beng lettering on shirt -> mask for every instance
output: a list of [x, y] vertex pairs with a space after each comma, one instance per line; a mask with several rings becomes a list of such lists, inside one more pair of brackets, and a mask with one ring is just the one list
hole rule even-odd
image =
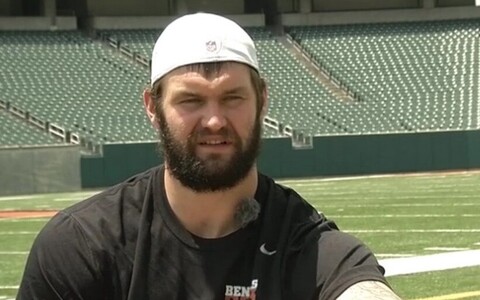
[[225, 290], [225, 300], [256, 300], [256, 291], [258, 284], [258, 280], [257, 279], [253, 280], [251, 286], [226, 285]]

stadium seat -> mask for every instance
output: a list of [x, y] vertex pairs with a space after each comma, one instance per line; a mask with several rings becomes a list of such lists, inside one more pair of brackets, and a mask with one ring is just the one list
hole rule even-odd
[[[480, 19], [465, 20], [376, 24], [317, 26], [303, 26], [287, 28], [289, 33], [316, 61], [321, 66], [352, 93], [364, 108], [357, 112], [373, 114], [375, 118], [358, 115], [358, 121], [363, 123], [361, 127], [376, 132], [381, 132], [385, 130], [404, 131], [479, 129], [478, 118], [478, 59], [475, 54], [477, 50]], [[404, 126], [403, 120], [409, 120], [409, 126]]]

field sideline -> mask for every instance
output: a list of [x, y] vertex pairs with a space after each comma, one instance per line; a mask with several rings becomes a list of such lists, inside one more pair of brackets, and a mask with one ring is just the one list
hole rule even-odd
[[[282, 184], [293, 187], [320, 211], [337, 223], [342, 230], [349, 232], [363, 240], [376, 254], [379, 259], [404, 258], [462, 251], [480, 250], [480, 172], [454, 172], [452, 173], [436, 173], [395, 176], [379, 176], [327, 179], [281, 180]], [[450, 299], [480, 299], [480, 266], [473, 265], [457, 268], [388, 277], [391, 284], [403, 299], [445, 300]], [[49, 218], [20, 219], [16, 218], [0, 218], [0, 300], [13, 299], [16, 293], [26, 257], [34, 237]], [[0, 211], [11, 210], [58, 210], [96, 193], [90, 192], [4, 197], [0, 197]]]

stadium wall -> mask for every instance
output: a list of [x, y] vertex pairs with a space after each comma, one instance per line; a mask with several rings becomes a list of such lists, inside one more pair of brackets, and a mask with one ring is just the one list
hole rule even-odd
[[459, 7], [447, 7], [427, 8], [405, 9], [368, 10], [360, 11], [315, 12], [309, 13], [285, 13], [281, 14], [281, 21], [284, 26], [326, 25], [345, 24], [376, 23], [409, 22], [431, 21], [440, 20], [465, 19], [480, 18], [480, 7], [470, 6], [461, 6]]
[[300, 177], [354, 175], [414, 172], [480, 168], [480, 131], [453, 131], [451, 132], [440, 132], [408, 134], [360, 135], [314, 137], [312, 150], [295, 150], [289, 147], [289, 141], [284, 139], [269, 140], [264, 149], [264, 154], [259, 163], [260, 169], [275, 177]]
[[475, 0], [387, 0], [389, 1], [381, 0], [277, 0], [279, 11], [282, 13], [301, 13], [324, 12], [335, 12], [377, 10], [396, 10], [399, 14], [404, 9], [409, 9], [426, 8], [430, 9], [436, 7], [444, 7], [475, 6]]
[[[177, 17], [175, 16], [154, 16], [132, 17], [125, 17], [117, 16], [119, 17], [109, 16], [96, 16], [88, 19], [89, 27], [97, 29], [143, 29], [164, 28], [172, 21]], [[265, 16], [262, 14], [243, 14], [239, 15], [226, 15], [227, 17], [232, 19], [243, 26], [265, 26]]]
[[128, 0], [106, 0], [102, 1], [92, 0], [87, 0], [87, 6], [88, 14], [92, 16], [126, 16], [124, 15], [133, 16], [155, 16], [168, 15], [173, 13], [172, 1], [168, 0], [138, 0], [134, 1]]
[[135, 174], [145, 170], [161, 163], [163, 159], [157, 149], [157, 143], [152, 142], [150, 143], [114, 143], [102, 145], [102, 155], [82, 156], [81, 161], [81, 169], [82, 187], [87, 188], [109, 186], [122, 181]]
[[416, 8], [420, 6], [419, 0], [391, 0], [387, 1], [383, 0], [312, 0], [313, 4], [313, 11], [339, 11], [346, 10], [350, 11], [355, 10], [383, 9], [413, 8]]
[[56, 18], [48, 17], [0, 17], [0, 30], [37, 30], [41, 31], [50, 30], [76, 30], [77, 26], [76, 17], [54, 17]]
[[0, 0], [0, 16], [16, 16], [21, 14], [22, 10], [22, 4], [20, 1], [8, 0]]
[[80, 148], [77, 146], [51, 146], [47, 147], [0, 148], [0, 164], [1, 168], [0, 177], [0, 195], [6, 195], [42, 193], [65, 192], [77, 191], [81, 189], [80, 164]]
[[[185, 6], [184, 11], [185, 13], [190, 12], [195, 12], [200, 11], [216, 13], [223, 14], [244, 14], [244, 0], [231, 0], [227, 1], [223, 0], [210, 0], [206, 1], [190, 0], [184, 0]], [[181, 0], [177, 2], [182, 2]]]
[[471, 6], [475, 5], [475, 0], [436, 0], [437, 4], [437, 6], [441, 6], [445, 7], [452, 6], [466, 6], [470, 5]]
[[206, 1], [190, 0], [183, 0], [179, 1], [171, 0], [138, 0], [134, 1], [128, 0], [107, 0], [101, 1], [91, 0], [87, 0], [87, 5], [88, 15], [93, 16], [164, 16], [182, 14], [199, 11], [219, 13], [220, 14], [243, 14], [245, 5], [243, 0], [231, 0], [227, 1], [221, 0], [210, 0]]
[[[312, 149], [297, 150], [293, 148], [291, 140], [287, 138], [263, 139], [262, 150], [258, 163], [260, 171], [276, 178], [355, 175], [393, 173], [470, 169], [480, 168], [480, 131], [452, 131], [446, 132], [364, 135], [326, 136], [314, 137]], [[113, 185], [137, 173], [159, 164], [162, 160], [156, 149], [156, 143], [140, 143], [136, 144], [113, 144], [103, 145], [103, 156], [82, 156], [81, 165], [82, 187], [87, 188], [100, 187]]]

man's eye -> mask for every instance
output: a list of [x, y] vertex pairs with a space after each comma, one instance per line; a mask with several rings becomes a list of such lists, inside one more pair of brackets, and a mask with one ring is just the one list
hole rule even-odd
[[185, 99], [180, 101], [179, 103], [182, 104], [190, 105], [194, 104], [198, 104], [200, 103], [200, 99], [194, 98], [188, 98], [190, 99]]
[[243, 99], [244, 98], [238, 95], [231, 95], [224, 98], [225, 102], [234, 102], [239, 101]]

